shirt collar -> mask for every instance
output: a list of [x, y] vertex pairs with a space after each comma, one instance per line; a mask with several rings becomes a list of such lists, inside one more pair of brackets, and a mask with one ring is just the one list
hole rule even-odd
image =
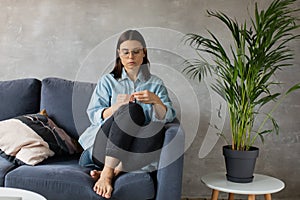
[[[148, 80], [149, 80], [151, 75], [149, 69], [148, 64], [145, 64], [141, 65], [138, 75], [137, 80], [142, 81], [140, 82], [144, 82]], [[122, 71], [121, 78], [118, 80], [121, 81], [126, 79], [130, 79], [127, 74], [123, 66]]]

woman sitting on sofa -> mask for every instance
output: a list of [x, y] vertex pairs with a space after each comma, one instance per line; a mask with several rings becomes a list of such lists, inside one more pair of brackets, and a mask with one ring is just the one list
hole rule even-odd
[[176, 115], [166, 89], [162, 80], [156, 76], [151, 74], [149, 70], [149, 62], [147, 55], [146, 43], [142, 35], [137, 30], [129, 30], [121, 34], [118, 41], [116, 51], [116, 59], [114, 68], [111, 73], [104, 75], [98, 82], [90, 101], [87, 111], [91, 124], [78, 140], [84, 149], [79, 162], [83, 166], [92, 166], [96, 168], [89, 173], [96, 181], [93, 189], [98, 194], [106, 198], [110, 198], [113, 189], [112, 184], [113, 179], [121, 172], [136, 171], [152, 171], [157, 169], [157, 164], [164, 137], [164, 123], [173, 121]]

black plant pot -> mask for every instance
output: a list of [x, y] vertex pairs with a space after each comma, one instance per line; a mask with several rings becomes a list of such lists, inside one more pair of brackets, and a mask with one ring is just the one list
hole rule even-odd
[[223, 154], [225, 158], [225, 160], [227, 175], [226, 173], [227, 180], [234, 182], [241, 183], [247, 183], [252, 182], [256, 159], [257, 158], [259, 153], [259, 149], [255, 147], [249, 147], [251, 148], [247, 151], [241, 151], [233, 150], [231, 149], [231, 145], [225, 145], [227, 146], [223, 146]]

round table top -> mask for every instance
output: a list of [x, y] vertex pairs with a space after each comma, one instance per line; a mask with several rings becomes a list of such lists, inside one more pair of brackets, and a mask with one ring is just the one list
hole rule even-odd
[[254, 174], [254, 177], [253, 182], [249, 183], [238, 183], [232, 182], [227, 180], [226, 177], [225, 173], [221, 172], [216, 172], [218, 173], [214, 173], [206, 175], [201, 178], [202, 182], [210, 188], [213, 189], [229, 193], [240, 194], [252, 194], [256, 195], [263, 194], [269, 194], [278, 192], [282, 190], [285, 186], [284, 182], [276, 178], [265, 175], [258, 174]]
[[[0, 187], [0, 199], [4, 197], [16, 197], [14, 198], [11, 199], [18, 199], [17, 197], [22, 197], [19, 199], [25, 200], [46, 200], [46, 198], [42, 196], [41, 195], [34, 192], [21, 189], [15, 188]], [[10, 198], [5, 198], [8, 199]]]

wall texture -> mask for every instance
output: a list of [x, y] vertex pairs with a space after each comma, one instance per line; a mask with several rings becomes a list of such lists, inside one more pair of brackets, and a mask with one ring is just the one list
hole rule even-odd
[[[227, 131], [227, 119], [223, 115], [223, 121], [218, 121], [214, 116], [219, 104], [218, 98], [208, 90], [205, 83], [198, 84], [182, 75], [182, 63], [185, 58], [193, 57], [195, 53], [180, 42], [184, 34], [191, 32], [202, 34], [207, 34], [206, 29], [217, 32], [221, 41], [229, 43], [229, 36], [222, 25], [213, 19], [207, 17], [206, 10], [220, 10], [233, 16], [240, 21], [248, 20], [249, 14], [253, 13], [254, 0], [126, 0], [88, 0], [84, 1], [76, 0], [0, 0], [0, 80], [6, 80], [18, 78], [31, 77], [43, 78], [51, 76], [66, 78], [72, 80], [95, 81], [104, 73], [110, 69], [113, 62], [116, 39], [121, 32], [127, 29], [132, 28], [140, 30], [145, 37], [148, 44], [152, 72], [165, 79], [167, 86], [176, 100], [176, 106], [180, 108], [179, 116], [182, 120], [187, 136], [183, 185], [183, 197], [206, 197], [210, 195], [210, 191], [199, 181], [202, 175], [216, 171], [224, 171], [224, 162], [221, 150], [224, 141], [220, 140], [210, 149], [204, 145], [199, 157], [199, 151], [207, 134], [211, 131], [208, 124], [213, 120]], [[281, 192], [274, 195], [274, 199], [296, 200], [300, 198], [300, 169], [300, 122], [298, 116], [300, 112], [300, 91], [288, 97], [275, 114], [281, 129], [280, 136], [271, 135], [267, 137], [264, 146], [258, 141], [257, 146], [261, 147], [260, 155], [257, 162], [256, 173], [262, 173], [278, 177], [286, 183], [286, 188]], [[290, 45], [296, 55], [294, 65], [287, 70], [279, 73], [276, 78], [289, 86], [300, 80], [300, 40]], [[258, 1], [261, 8], [265, 8], [271, 0]], [[211, 135], [212, 141], [205, 144], [215, 144], [215, 136]], [[286, 86], [282, 86], [279, 90], [284, 90]], [[299, 0], [295, 6], [300, 7]]]

